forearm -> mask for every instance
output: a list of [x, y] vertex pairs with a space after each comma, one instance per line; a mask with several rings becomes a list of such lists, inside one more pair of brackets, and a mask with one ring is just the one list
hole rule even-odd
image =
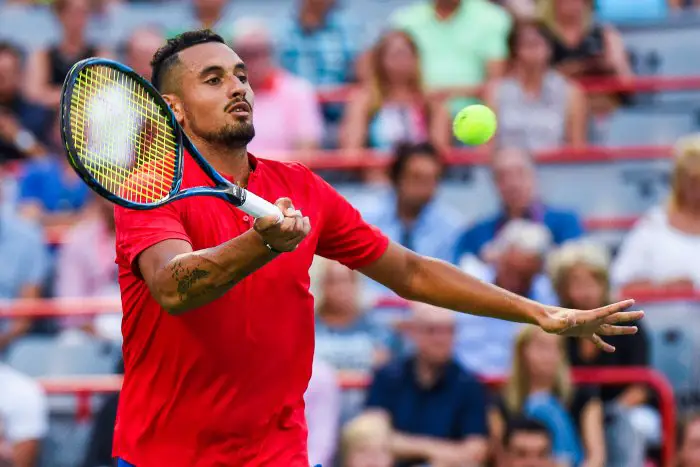
[[264, 244], [260, 237], [253, 229], [235, 238], [216, 247], [191, 252], [176, 256], [157, 272], [152, 292], [160, 304], [172, 314], [179, 314], [204, 305], [220, 297], [237, 283], [276, 257]]
[[482, 281], [441, 260], [413, 255], [408, 258], [403, 284], [395, 291], [405, 298], [456, 311], [524, 323], [538, 324], [538, 317], [545, 312], [543, 305]]
[[640, 385], [633, 385], [620, 394], [617, 398], [617, 402], [621, 405], [627, 407], [635, 407], [643, 404], [647, 402], [648, 396], [647, 389]]

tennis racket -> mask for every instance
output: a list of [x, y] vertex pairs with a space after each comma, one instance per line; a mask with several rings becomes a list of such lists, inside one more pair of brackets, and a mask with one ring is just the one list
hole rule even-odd
[[[103, 58], [88, 58], [77, 63], [71, 68], [63, 84], [60, 109], [62, 137], [67, 151], [69, 163], [88, 186], [101, 196], [114, 203], [127, 208], [141, 210], [152, 209], [177, 200], [192, 196], [214, 196], [228, 201], [255, 218], [274, 215], [281, 221], [283, 217], [279, 208], [273, 204], [223, 178], [202, 156], [183, 131], [167, 103], [151, 83], [123, 64]], [[213, 183], [214, 187], [204, 186], [181, 189], [185, 148]]]

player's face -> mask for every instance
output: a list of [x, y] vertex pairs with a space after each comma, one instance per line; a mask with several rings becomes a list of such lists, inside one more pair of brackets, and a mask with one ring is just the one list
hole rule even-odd
[[689, 424], [686, 430], [685, 436], [680, 454], [680, 463], [682, 467], [692, 467], [700, 465], [700, 420], [696, 420]]
[[536, 433], [520, 432], [513, 434], [508, 447], [508, 456], [509, 460], [508, 465], [512, 467], [550, 467], [554, 465], [550, 454], [551, 450], [550, 440], [543, 433]]
[[190, 133], [212, 144], [219, 144], [231, 147], [244, 147], [254, 138], [253, 113], [254, 95], [247, 78], [247, 69], [237, 54], [226, 45], [219, 43], [206, 43], [184, 50], [179, 56], [183, 70], [181, 76], [179, 106], [176, 104], [173, 109], [184, 129]]
[[561, 359], [560, 336], [549, 334], [542, 331], [535, 331], [529, 342], [523, 347], [523, 355], [526, 367], [530, 375], [531, 380], [554, 383], [554, 379], [561, 363]]
[[568, 297], [568, 301], [571, 306], [582, 309], [593, 309], [604, 305], [606, 290], [605, 285], [594, 273], [591, 269], [584, 265], [576, 265], [569, 270], [565, 279], [565, 289], [564, 294]]

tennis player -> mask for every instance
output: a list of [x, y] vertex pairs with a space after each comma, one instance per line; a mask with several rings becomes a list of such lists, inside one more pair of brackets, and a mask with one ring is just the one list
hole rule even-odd
[[[447, 263], [415, 254], [389, 241], [383, 234], [363, 221], [359, 213], [329, 185], [300, 163], [286, 163], [256, 158], [245, 150], [253, 136], [254, 93], [247, 79], [245, 65], [220, 37], [208, 31], [194, 31], [173, 38], [153, 56], [153, 81], [167, 100], [183, 128], [207, 160], [227, 178], [276, 203], [285, 215], [281, 224], [273, 218], [253, 219], [223, 200], [195, 196], [149, 211], [116, 208], [117, 258], [124, 313], [123, 323], [125, 374], [115, 432], [114, 453], [122, 466], [151, 467], [303, 467], [308, 467], [303, 396], [310, 377], [314, 347], [314, 313], [308, 271], [315, 254], [338, 261], [382, 283], [404, 298], [463, 312], [534, 324], [549, 332], [588, 338], [605, 351], [615, 350], [599, 336], [635, 333], [636, 327], [615, 325], [641, 318], [644, 313], [624, 311], [634, 302], [626, 301], [589, 312], [543, 306], [470, 277]], [[183, 187], [213, 183], [188, 155], [185, 161]]]

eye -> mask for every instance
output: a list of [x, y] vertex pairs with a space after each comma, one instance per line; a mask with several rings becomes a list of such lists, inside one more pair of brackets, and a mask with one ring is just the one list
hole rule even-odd
[[216, 85], [220, 83], [221, 83], [221, 78], [217, 77], [211, 77], [204, 82], [211, 85]]
[[241, 83], [247, 83], [248, 81], [248, 77], [245, 75], [239, 75], [238, 78]]

